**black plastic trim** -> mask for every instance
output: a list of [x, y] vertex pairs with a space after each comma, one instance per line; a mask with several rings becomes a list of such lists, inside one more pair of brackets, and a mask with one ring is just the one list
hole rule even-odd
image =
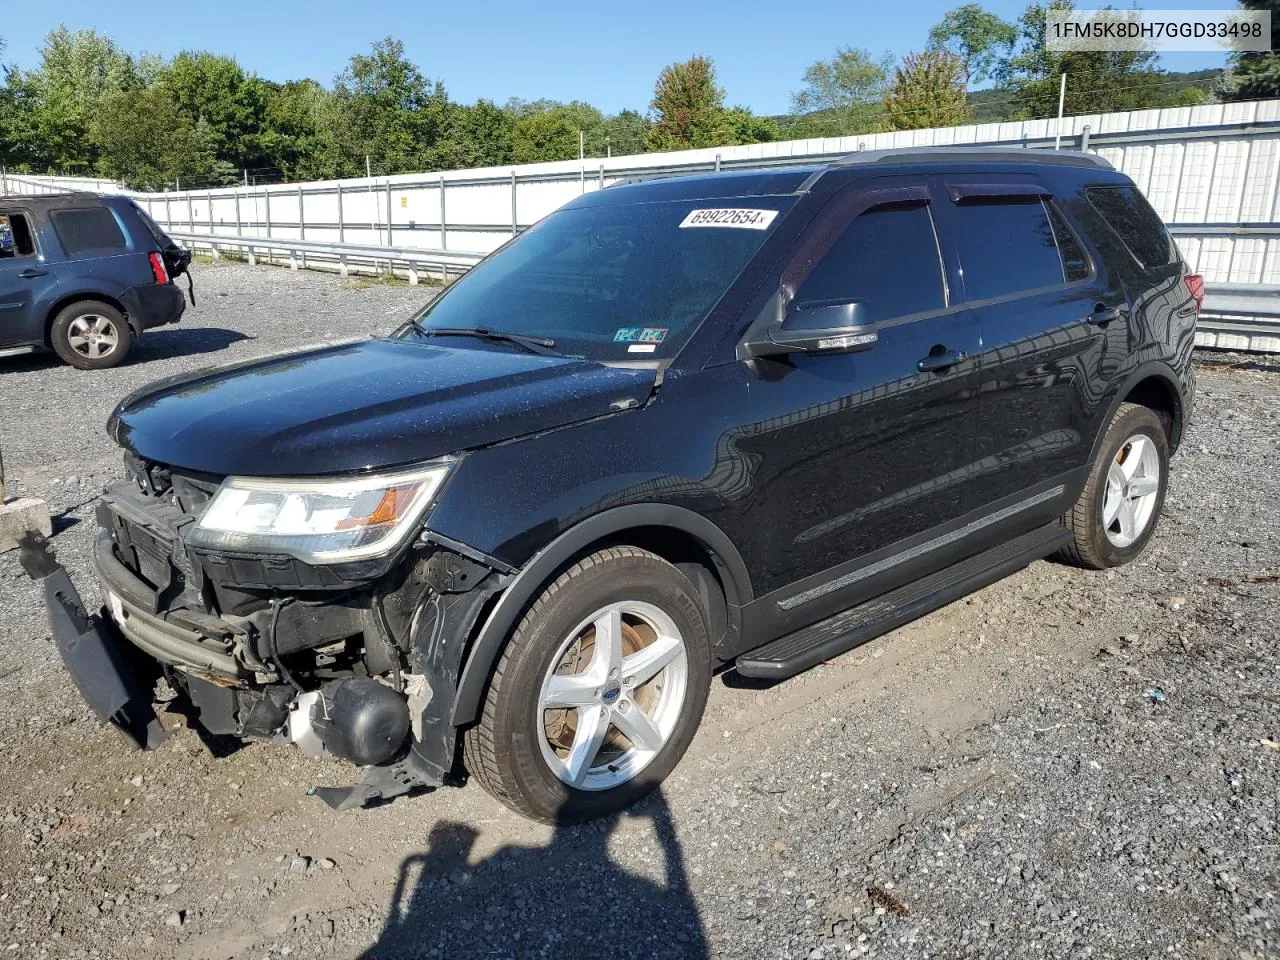
[[1173, 434], [1170, 440], [1171, 451], [1177, 448], [1189, 419], [1188, 396], [1183, 382], [1171, 366], [1163, 360], [1153, 360], [1142, 364], [1128, 375], [1118, 388], [1108, 404], [1104, 415], [1099, 422], [1099, 427], [1090, 450], [1088, 463], [1092, 463], [1105, 436], [1106, 430], [1118, 409], [1132, 390], [1143, 381], [1154, 378], [1163, 381], [1171, 390], [1176, 400], [1177, 408], [1174, 415]]
[[784, 637], [737, 659], [735, 668], [745, 676], [775, 679], [789, 677], [849, 650], [1009, 575], [1036, 560], [1051, 554], [1069, 540], [1070, 534], [1058, 524], [1047, 524], [868, 602]]
[[489, 677], [504, 644], [528, 605], [549, 578], [585, 547], [613, 534], [640, 527], [669, 527], [691, 535], [704, 545], [722, 567], [730, 616], [754, 596], [745, 563], [730, 539], [711, 520], [684, 508], [663, 504], [634, 504], [599, 513], [576, 525], [539, 551], [521, 570], [503, 592], [481, 629], [466, 659], [458, 685], [454, 722], [459, 726], [476, 720]]

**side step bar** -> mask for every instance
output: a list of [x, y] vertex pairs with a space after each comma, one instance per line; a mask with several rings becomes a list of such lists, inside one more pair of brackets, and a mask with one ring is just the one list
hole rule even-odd
[[789, 677], [845, 652], [1007, 576], [1068, 544], [1071, 535], [1056, 522], [1036, 529], [923, 578], [781, 638], [736, 659], [736, 670], [746, 676], [774, 679]]

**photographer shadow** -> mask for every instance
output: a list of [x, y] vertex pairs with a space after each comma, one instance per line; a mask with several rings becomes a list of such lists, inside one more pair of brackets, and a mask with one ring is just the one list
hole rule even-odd
[[[710, 956], [667, 803], [659, 790], [636, 806], [629, 816], [650, 820], [660, 851], [665, 882], [649, 879], [610, 859], [607, 843], [622, 819], [620, 813], [586, 824], [557, 826], [548, 845], [538, 847], [506, 846], [478, 863], [470, 862], [479, 833], [470, 825], [444, 821], [431, 828], [426, 851], [408, 857], [402, 862], [387, 921], [376, 943], [362, 955], [362, 960], [398, 960], [410, 957], [574, 957], [643, 956], [647, 958], [702, 958]], [[629, 846], [648, 842], [637, 837]], [[638, 863], [652, 859], [639, 855]]]

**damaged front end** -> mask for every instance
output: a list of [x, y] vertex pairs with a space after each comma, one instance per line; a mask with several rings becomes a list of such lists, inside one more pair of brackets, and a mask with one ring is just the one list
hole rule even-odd
[[[95, 559], [106, 602], [103, 617], [74, 616], [81, 606], [65, 572], [43, 551], [33, 551], [28, 573], [45, 582], [54, 635], [73, 675], [99, 716], [132, 730], [139, 746], [153, 746], [157, 730], [148, 683], [160, 674], [189, 701], [194, 722], [211, 734], [294, 744], [310, 755], [331, 755], [366, 768], [356, 785], [316, 791], [331, 806], [345, 808], [443, 783], [453, 764], [456, 745], [454, 706], [458, 675], [467, 641], [487, 601], [504, 586], [512, 571], [499, 562], [422, 531], [423, 506], [409, 520], [413, 529], [388, 553], [354, 550], [355, 559], [317, 564], [290, 554], [252, 549], [254, 538], [234, 532], [226, 538], [241, 549], [212, 544], [201, 526], [232, 482], [182, 471], [126, 455], [129, 478], [109, 486], [99, 505]], [[394, 515], [397, 493], [403, 502], [414, 492], [402, 482], [364, 512], [383, 525], [405, 519]], [[109, 660], [122, 680], [111, 696], [101, 697], [90, 678]], [[262, 501], [238, 494], [230, 518], [263, 510]], [[292, 500], [276, 510], [297, 510]]]

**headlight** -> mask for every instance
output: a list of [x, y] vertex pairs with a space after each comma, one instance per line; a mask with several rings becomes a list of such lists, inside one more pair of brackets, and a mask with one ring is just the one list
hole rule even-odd
[[226, 551], [286, 554], [308, 563], [332, 563], [380, 556], [392, 551], [413, 531], [441, 485], [453, 462], [440, 461], [410, 470], [343, 479], [278, 480], [231, 477], [223, 482], [188, 537], [189, 545]]

